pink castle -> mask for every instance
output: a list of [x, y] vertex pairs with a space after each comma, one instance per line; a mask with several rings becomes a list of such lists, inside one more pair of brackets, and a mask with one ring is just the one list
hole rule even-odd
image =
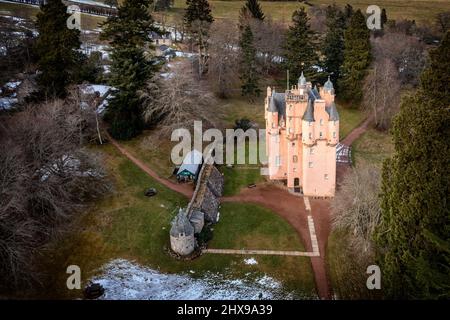
[[266, 153], [268, 157], [268, 164], [269, 178], [273, 180], [285, 180], [288, 188], [297, 193], [302, 193], [308, 196], [333, 197], [335, 193], [336, 177], [336, 146], [339, 141], [339, 117], [334, 100], [335, 95], [333, 85], [329, 78], [320, 91], [307, 82], [302, 72], [297, 85], [281, 94], [268, 87], [265, 102], [266, 136]]

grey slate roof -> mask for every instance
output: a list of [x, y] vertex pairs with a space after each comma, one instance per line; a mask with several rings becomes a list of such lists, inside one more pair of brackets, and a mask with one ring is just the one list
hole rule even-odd
[[314, 118], [314, 112], [313, 101], [310, 99], [309, 98], [306, 110], [302, 118], [302, 120], [309, 121], [307, 122], [311, 122], [315, 121]]
[[328, 113], [330, 117], [329, 120], [332, 121], [338, 121], [339, 119], [339, 115], [334, 101], [333, 101], [330, 106], [326, 108], [326, 110]]
[[302, 71], [301, 75], [298, 80], [298, 84], [299, 86], [303, 86], [306, 85], [306, 78], [304, 76], [303, 71]]
[[170, 231], [170, 235], [176, 237], [180, 235], [180, 234], [184, 234], [185, 236], [189, 236], [194, 234], [194, 228], [189, 221], [185, 213], [181, 208], [179, 212], [173, 221], [172, 226]]
[[285, 93], [278, 93], [274, 90], [270, 99], [268, 110], [268, 111], [273, 112], [277, 112], [281, 117], [281, 115], [285, 116], [286, 106], [285, 97]]
[[328, 76], [328, 80], [326, 81], [324, 85], [324, 89], [330, 91], [330, 90], [334, 89], [334, 87], [332, 81], [331, 83], [330, 76]]

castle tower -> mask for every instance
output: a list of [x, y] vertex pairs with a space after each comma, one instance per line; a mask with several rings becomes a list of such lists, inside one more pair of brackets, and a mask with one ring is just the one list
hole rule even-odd
[[180, 255], [185, 256], [190, 254], [194, 251], [195, 247], [194, 227], [192, 226], [187, 217], [185, 212], [181, 208], [179, 212], [174, 219], [170, 232], [170, 237], [171, 249], [176, 253]]
[[303, 192], [304, 195], [326, 197], [334, 196], [336, 173], [336, 146], [339, 141], [339, 117], [334, 100], [334, 88], [330, 78], [320, 89], [308, 82], [302, 71], [297, 84], [283, 93], [278, 93], [273, 90], [268, 91], [266, 102], [266, 150], [269, 161], [269, 179], [286, 181], [286, 186], [294, 192]]

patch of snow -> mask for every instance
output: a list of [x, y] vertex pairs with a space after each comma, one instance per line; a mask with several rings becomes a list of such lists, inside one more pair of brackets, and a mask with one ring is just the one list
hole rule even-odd
[[108, 299], [112, 300], [121, 299], [154, 300], [223, 300], [228, 299], [233, 300], [280, 299], [294, 299], [293, 294], [283, 290], [281, 283], [266, 275], [256, 279], [227, 279], [221, 274], [208, 273], [199, 279], [183, 274], [165, 274], [123, 259], [116, 259], [103, 266], [101, 275], [94, 277], [91, 281], [99, 283], [105, 288], [105, 294], [99, 299]]
[[18, 104], [18, 99], [16, 98], [0, 98], [0, 110], [6, 110], [11, 109], [17, 102]]
[[21, 81], [10, 81], [12, 82], [8, 82], [5, 84], [5, 88], [6, 86], [7, 88], [12, 90], [17, 89], [17, 88], [21, 83]]
[[82, 88], [82, 92], [85, 93], [85, 94], [98, 92], [101, 97], [105, 95], [108, 91], [112, 89], [112, 87], [107, 85], [91, 84], [88, 85]]
[[193, 57], [197, 55], [197, 53], [184, 52], [180, 51], [175, 51], [175, 55], [178, 57], [184, 57], [188, 58]]
[[244, 259], [244, 263], [247, 265], [255, 265], [259, 263], [252, 257], [253, 258]]

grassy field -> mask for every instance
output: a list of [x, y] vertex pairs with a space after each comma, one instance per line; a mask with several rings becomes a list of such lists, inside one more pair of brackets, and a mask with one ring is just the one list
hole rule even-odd
[[[0, 15], [11, 15], [23, 18], [34, 20], [36, 19], [36, 15], [39, 11], [39, 7], [35, 6], [12, 3], [0, 2]], [[94, 16], [85, 14], [81, 14], [81, 28], [84, 30], [92, 30], [98, 28], [98, 25], [106, 20], [104, 17]]]
[[366, 164], [373, 164], [377, 166], [381, 166], [384, 159], [388, 157], [393, 154], [394, 149], [391, 137], [388, 133], [378, 131], [374, 129], [370, 129], [354, 142], [352, 146], [352, 159], [355, 165]]
[[[375, 4], [387, 10], [388, 19], [414, 19], [419, 23], [430, 23], [437, 13], [450, 10], [450, 2], [446, 0], [380, 0], [375, 3], [371, 0], [310, 0], [309, 2], [315, 5], [328, 5], [334, 2], [340, 6], [344, 6], [348, 3], [357, 9], [361, 9], [365, 11], [368, 6]], [[277, 1], [273, 2], [265, 1], [261, 1], [262, 9], [266, 16], [270, 16], [273, 20], [289, 23], [291, 19], [292, 12], [302, 6], [308, 8], [308, 6], [292, 1]], [[215, 19], [226, 19], [237, 20], [240, 8], [243, 6], [244, 1], [209, 1], [211, 5], [213, 15]], [[173, 8], [166, 14], [169, 19], [178, 19], [183, 13], [185, 6], [185, 0], [175, 0]]]
[[[97, 203], [75, 222], [66, 236], [50, 245], [47, 252], [42, 258], [42, 269], [47, 271], [51, 276], [53, 285], [47, 291], [58, 297], [75, 297], [80, 293], [67, 291], [65, 284], [67, 265], [75, 264], [80, 266], [84, 281], [93, 276], [101, 265], [115, 258], [129, 259], [163, 272], [174, 273], [185, 273], [191, 270], [199, 277], [206, 272], [220, 273], [225, 277], [243, 277], [250, 272], [257, 277], [265, 274], [283, 282], [288, 290], [292, 290], [300, 296], [310, 296], [314, 290], [314, 283], [309, 259], [300, 257], [256, 257], [258, 265], [245, 265], [243, 256], [215, 255], [210, 254], [204, 255], [192, 261], [178, 261], [169, 256], [166, 250], [169, 244], [169, 235], [170, 223], [178, 208], [186, 205], [188, 200], [182, 196], [167, 189], [149, 177], [127, 159], [122, 156], [110, 145], [106, 145], [100, 149], [104, 157], [104, 162], [115, 184], [115, 193]], [[238, 248], [243, 246], [263, 249], [267, 248], [290, 249], [304, 250], [297, 235], [290, 225], [272, 212], [256, 206], [229, 203], [221, 206], [221, 221], [214, 228], [214, 236], [211, 247], [229, 247]], [[157, 187], [158, 195], [151, 198], [144, 197], [143, 191], [150, 186]]]

